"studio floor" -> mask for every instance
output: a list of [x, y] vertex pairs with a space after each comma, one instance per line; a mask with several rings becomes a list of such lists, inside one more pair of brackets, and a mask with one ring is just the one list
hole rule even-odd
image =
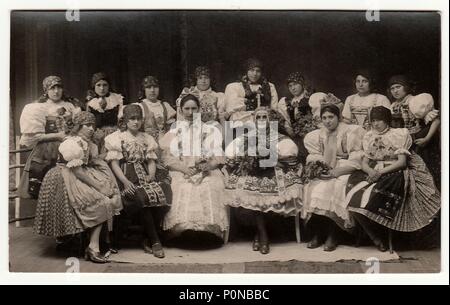
[[[250, 242], [241, 241], [229, 243], [220, 247], [205, 249], [189, 249], [172, 246], [165, 248], [166, 259], [157, 259], [150, 255], [144, 253], [137, 245], [125, 247], [117, 254], [110, 257], [111, 262], [107, 264], [95, 264], [80, 259], [80, 272], [101, 273], [307, 273], [366, 273], [374, 270], [373, 258], [379, 261], [379, 268], [374, 268], [382, 273], [435, 273], [440, 272], [440, 249], [413, 251], [397, 251], [392, 254], [388, 252], [382, 253], [370, 246], [359, 247], [341, 246], [334, 252], [324, 252], [321, 248], [312, 250], [306, 248], [306, 243], [297, 244], [293, 241], [286, 243], [275, 243], [271, 245], [271, 253], [264, 256], [251, 250]], [[56, 250], [54, 239], [35, 235], [30, 227], [18, 227], [10, 224], [9, 228], [10, 242], [10, 272], [67, 272], [70, 265], [69, 256]]]

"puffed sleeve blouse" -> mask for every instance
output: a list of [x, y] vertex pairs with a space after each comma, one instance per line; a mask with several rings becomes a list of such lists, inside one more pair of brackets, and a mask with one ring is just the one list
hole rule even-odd
[[158, 144], [151, 135], [141, 132], [140, 132], [135, 136], [127, 131], [121, 131], [119, 130], [105, 137], [105, 147], [107, 151], [105, 158], [106, 161], [110, 161], [114, 160], [130, 162], [144, 162], [148, 160], [157, 160], [156, 150], [158, 149]]
[[366, 133], [363, 139], [363, 143], [364, 155], [371, 160], [380, 161], [385, 161], [396, 160], [400, 154], [410, 155], [409, 150], [412, 144], [412, 139], [407, 128], [389, 128], [383, 132], [379, 132], [372, 130]]
[[93, 148], [89, 145], [90, 144], [78, 136], [71, 136], [61, 143], [58, 149], [65, 162], [67, 162], [66, 165], [69, 168], [79, 167], [80, 166], [87, 165], [89, 160], [90, 155], [94, 156], [96, 153]]
[[[364, 153], [363, 151], [362, 140], [366, 131], [361, 127], [357, 125], [349, 125], [342, 122], [338, 124], [336, 136], [337, 140], [336, 157], [338, 161], [336, 167], [348, 166], [357, 169], [361, 169], [361, 163]], [[327, 141], [329, 134], [329, 130], [324, 127], [318, 130], [315, 130], [307, 134], [304, 139], [304, 144], [309, 153], [306, 162], [308, 163], [316, 161], [320, 161], [325, 162], [324, 155], [324, 146]]]

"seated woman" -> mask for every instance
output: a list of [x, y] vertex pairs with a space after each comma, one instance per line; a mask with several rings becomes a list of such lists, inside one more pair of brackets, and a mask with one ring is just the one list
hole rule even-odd
[[270, 123], [281, 119], [276, 111], [265, 108], [257, 108], [254, 113], [254, 119], [257, 128], [237, 138], [227, 146], [226, 151], [228, 176], [226, 186], [226, 204], [235, 208], [241, 208], [252, 212], [253, 218], [248, 221], [257, 225], [252, 249], [266, 255], [270, 252], [268, 233], [266, 227], [266, 214], [270, 212], [285, 216], [296, 216], [301, 208], [301, 164], [299, 165], [297, 159], [298, 149], [294, 142], [288, 137], [279, 133]]
[[165, 254], [157, 232], [157, 227], [160, 222], [161, 215], [170, 207], [172, 194], [169, 181], [167, 176], [161, 175], [161, 171], [157, 170], [157, 153], [158, 145], [153, 137], [143, 132], [143, 115], [141, 107], [135, 104], [124, 106], [122, 121], [119, 130], [111, 134], [105, 138], [105, 146], [107, 153], [105, 158], [109, 163], [118, 181], [124, 204], [124, 212], [131, 217], [141, 214], [145, 237], [143, 243], [144, 251], [158, 258], [164, 258]]
[[348, 125], [340, 121], [340, 111], [338, 107], [332, 104], [322, 106], [320, 113], [324, 127], [309, 133], [305, 136], [304, 144], [309, 153], [304, 175], [309, 181], [303, 188], [303, 202], [302, 217], [308, 221], [314, 237], [308, 244], [308, 248], [316, 248], [322, 245], [325, 237], [323, 233], [327, 234], [324, 251], [334, 251], [338, 245], [338, 227], [344, 230], [352, 229], [353, 224], [349, 216], [345, 200], [345, 192], [348, 178], [352, 172], [360, 168], [362, 157], [362, 140], [365, 130], [357, 125]]
[[44, 94], [35, 102], [27, 104], [23, 110], [20, 119], [20, 128], [22, 135], [20, 141], [21, 145], [33, 149], [27, 160], [21, 179], [19, 189], [19, 194], [21, 198], [33, 198], [37, 199], [41, 185], [43, 179], [48, 170], [55, 166], [58, 156], [58, 147], [67, 135], [67, 129], [71, 122], [74, 113], [81, 111], [77, 100], [69, 97], [65, 94], [61, 78], [57, 76], [48, 76], [43, 81], [43, 86]]
[[184, 121], [178, 121], [176, 128], [170, 130], [160, 141], [163, 161], [170, 171], [172, 180], [173, 202], [172, 207], [165, 217], [163, 226], [164, 230], [168, 230], [170, 237], [180, 236], [184, 232], [188, 233], [199, 232], [208, 232], [222, 239], [229, 228], [227, 209], [224, 203], [224, 178], [219, 168], [224, 163], [222, 145], [223, 140], [221, 132], [215, 127], [201, 122], [200, 113], [200, 102], [194, 95], [185, 95], [180, 102], [180, 106]]
[[387, 251], [386, 242], [380, 232], [380, 226], [375, 226], [375, 223], [393, 230], [405, 232], [412, 232], [427, 226], [440, 209], [440, 196], [426, 167], [421, 158], [416, 154], [410, 151], [412, 140], [407, 129], [401, 128], [390, 128], [392, 118], [390, 110], [382, 106], [372, 108], [370, 115], [372, 128], [364, 137], [363, 141], [364, 155], [361, 170], [353, 173], [348, 180], [347, 199], [349, 210], [380, 251]]
[[177, 100], [177, 121], [183, 121], [182, 112], [180, 106], [180, 102], [183, 97], [188, 94], [191, 94], [195, 96], [199, 99], [201, 107], [200, 111], [202, 120], [202, 122], [209, 122], [220, 121], [223, 126], [224, 120], [224, 106], [225, 106], [224, 102], [225, 98], [224, 93], [213, 91], [213, 80], [209, 68], [204, 66], [198, 66], [195, 70], [195, 72], [191, 80], [191, 86], [188, 88], [184, 88], [180, 96]]
[[356, 124], [367, 130], [370, 129], [369, 112], [371, 108], [378, 106], [390, 107], [390, 102], [387, 97], [381, 94], [375, 93], [375, 80], [371, 72], [362, 70], [357, 72], [354, 81], [354, 83], [357, 93], [347, 97], [345, 101], [344, 108], [342, 112], [343, 121], [349, 124]]
[[123, 106], [123, 97], [121, 94], [113, 92], [111, 88], [111, 82], [108, 76], [102, 72], [93, 74], [91, 81], [91, 88], [88, 90], [86, 99], [87, 105], [87, 111], [92, 112], [96, 118], [96, 125], [97, 129], [94, 135], [94, 140], [99, 148], [99, 150], [103, 155], [104, 149], [104, 138], [118, 129], [118, 116]]
[[37, 205], [34, 229], [36, 233], [48, 236], [59, 237], [71, 235], [90, 230], [90, 242], [86, 250], [86, 258], [96, 263], [107, 263], [106, 258], [100, 254], [99, 243], [100, 235], [103, 223], [108, 222], [108, 227], [111, 231], [113, 216], [118, 215], [122, 208], [120, 193], [115, 179], [107, 164], [98, 157], [98, 148], [91, 140], [95, 130], [95, 116], [88, 112], [80, 112], [74, 116], [71, 134], [59, 147], [60, 157], [60, 162], [47, 173], [43, 181]]

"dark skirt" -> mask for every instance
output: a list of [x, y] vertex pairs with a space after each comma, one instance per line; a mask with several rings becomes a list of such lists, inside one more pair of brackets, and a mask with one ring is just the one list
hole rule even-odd
[[[348, 208], [350, 212], [358, 213], [383, 226], [393, 230], [404, 232], [414, 232], [425, 227], [434, 221], [440, 210], [440, 192], [436, 187], [432, 177], [424, 162], [419, 155], [412, 153], [408, 160], [408, 166], [406, 170], [382, 177], [373, 187], [371, 190], [365, 186], [363, 190], [358, 191], [359, 183], [365, 181], [365, 176], [358, 172], [354, 173], [349, 179], [349, 185], [347, 189], [347, 196], [350, 197]], [[370, 193], [368, 202], [365, 206], [366, 197], [360, 193], [365, 191]]]
[[[441, 156], [440, 133], [436, 132], [430, 141], [425, 147], [421, 147], [413, 145], [412, 149], [422, 158], [429, 170], [435, 182], [436, 186], [440, 189], [441, 183]], [[411, 135], [414, 140], [426, 137], [431, 126], [427, 126], [417, 133]]]
[[37, 144], [31, 152], [27, 160], [19, 185], [19, 196], [22, 198], [29, 198], [38, 199], [39, 194], [43, 179], [49, 170], [55, 166], [58, 159], [58, 149], [61, 142], [59, 141], [53, 141], [49, 142], [42, 142]]
[[147, 167], [142, 163], [122, 163], [124, 173], [128, 180], [138, 187], [133, 196], [123, 194], [123, 185], [118, 181], [120, 190], [122, 191], [124, 210], [127, 215], [133, 216], [143, 208], [155, 208], [155, 207], [167, 209], [171, 206], [172, 198], [172, 192], [170, 184], [170, 178], [167, 171], [161, 166], [157, 164], [156, 181], [150, 182], [145, 181], [145, 177], [148, 173]]

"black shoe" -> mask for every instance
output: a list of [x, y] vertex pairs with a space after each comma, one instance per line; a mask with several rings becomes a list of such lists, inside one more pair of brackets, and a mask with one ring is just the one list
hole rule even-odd
[[259, 250], [261, 254], [265, 255], [269, 253], [270, 251], [270, 247], [268, 242], [264, 243], [261, 243], [260, 248]]
[[327, 239], [324, 246], [324, 251], [330, 252], [336, 250], [338, 243], [336, 238], [334, 234], [330, 234]]
[[377, 240], [375, 241], [374, 242], [374, 243], [377, 247], [380, 252], [386, 252], [388, 250], [388, 246], [381, 240]]
[[319, 247], [323, 244], [319, 236], [320, 235], [315, 235], [311, 241], [307, 244], [307, 248], [312, 249], [318, 248]]
[[85, 252], [85, 257], [86, 261], [90, 261], [96, 263], [103, 264], [108, 262], [106, 258], [98, 252], [97, 252], [92, 249], [88, 247]]
[[252, 247], [253, 251], [259, 251], [260, 249], [260, 242], [258, 237], [254, 237], [256, 238], [254, 239]]

